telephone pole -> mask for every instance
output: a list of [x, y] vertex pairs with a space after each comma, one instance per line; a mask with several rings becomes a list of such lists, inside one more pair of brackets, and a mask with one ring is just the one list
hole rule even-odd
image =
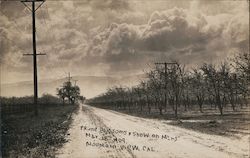
[[164, 75], [165, 79], [164, 88], [165, 88], [164, 97], [165, 110], [166, 112], [167, 100], [167, 92], [166, 94], [167, 88], [167, 74], [168, 66], [174, 65], [178, 65], [177, 64], [176, 62], [158, 62], [154, 64], [157, 65], [164, 65]]
[[[37, 117], [38, 113], [37, 100], [38, 98], [38, 90], [37, 73], [37, 55], [46, 55], [41, 53], [39, 54], [37, 54], [36, 49], [36, 24], [35, 13], [41, 6], [44, 2], [46, 0], [23, 0], [21, 1], [32, 13], [32, 22], [33, 46], [33, 54], [23, 54], [26, 55], [32, 55], [33, 57], [33, 62], [34, 84], [34, 112]], [[36, 9], [36, 2], [40, 2], [39, 6]], [[25, 3], [31, 3], [32, 7], [31, 8]]]
[[168, 66], [173, 65], [177, 65], [177, 63], [175, 62], [158, 62], [154, 64], [157, 65], [164, 65], [164, 70], [165, 84], [165, 90], [167, 87], [167, 82], [166, 84], [167, 78], [167, 74]]
[[75, 87], [78, 80], [74, 80], [74, 85]]
[[70, 75], [70, 71], [68, 74], [68, 82], [71, 82], [72, 77]]

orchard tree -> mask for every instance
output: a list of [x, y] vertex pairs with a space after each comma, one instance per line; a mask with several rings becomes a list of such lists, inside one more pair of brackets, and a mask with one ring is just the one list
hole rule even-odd
[[171, 92], [172, 90], [172, 95], [174, 98], [174, 108], [175, 116], [177, 119], [178, 115], [178, 108], [180, 105], [181, 96], [183, 92], [183, 88], [185, 83], [184, 77], [185, 75], [184, 66], [182, 66], [178, 63], [176, 63], [176, 65], [171, 66], [169, 70], [169, 80], [168, 82], [170, 86]]
[[240, 103], [242, 106], [242, 101], [244, 101], [246, 105], [248, 104], [248, 100], [250, 95], [250, 52], [246, 50], [240, 50], [242, 51], [238, 52], [232, 61], [233, 61], [233, 65], [236, 71], [238, 80], [238, 89], [241, 96], [240, 97], [241, 103]]
[[60, 99], [61, 98], [63, 100], [63, 104], [64, 106], [66, 96], [65, 89], [63, 88], [57, 88], [57, 97], [58, 95]]
[[208, 88], [208, 89], [213, 96], [215, 101], [215, 103], [219, 109], [221, 115], [223, 115], [223, 108], [226, 104], [226, 97], [227, 91], [226, 93], [226, 88], [229, 72], [229, 68], [227, 64], [228, 63], [222, 63], [219, 68], [216, 68], [215, 65], [209, 64], [204, 64], [201, 68], [204, 74], [207, 86], [211, 88]]
[[194, 69], [193, 72], [192, 76], [191, 81], [192, 90], [193, 94], [197, 101], [197, 103], [199, 106], [200, 112], [203, 113], [203, 109], [202, 107], [205, 100], [205, 97], [206, 89], [210, 87], [206, 87], [206, 84], [204, 80], [204, 76], [203, 76], [202, 72], [196, 69]]

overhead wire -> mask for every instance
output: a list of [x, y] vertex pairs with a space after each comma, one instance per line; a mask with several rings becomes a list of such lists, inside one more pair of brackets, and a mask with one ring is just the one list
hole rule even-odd
[[[55, 28], [54, 27], [50, 27], [52, 28], [48, 30], [52, 33], [51, 34], [54, 42], [55, 40], [56, 42], [55, 32]], [[46, 3], [45, 6], [46, 12], [48, 17], [50, 17], [49, 8], [48, 10], [48, 6]], [[68, 74], [68, 72], [66, 72], [65, 67], [62, 67], [62, 71], [63, 71], [65, 76], [69, 75]], [[56, 51], [55, 49], [55, 53], [58, 53], [57, 49]], [[53, 48], [54, 50], [54, 47]]]
[[[18, 45], [17, 42], [13, 42], [15, 41], [10, 39], [6, 36], [4, 36], [5, 38], [6, 39], [16, 46], [17, 47], [22, 51], [26, 51]], [[11, 19], [14, 23], [15, 24], [11, 26], [14, 26], [17, 31], [22, 35], [23, 33], [20, 29], [15, 19]], [[1, 9], [0, 11], [1, 13], [7, 17], [8, 17]], [[7, 29], [9, 30], [8, 31], [12, 30], [10, 31], [13, 32], [15, 34], [17, 33], [13, 31], [15, 30]]]
[[[17, 43], [17, 42], [13, 40], [6, 36], [2, 36], [2, 37], [10, 42], [15, 46], [21, 51], [25, 53], [25, 49], [21, 48]], [[11, 19], [12, 22], [13, 20], [14, 25], [12, 25], [15, 29], [16, 30], [22, 35], [23, 33], [24, 32], [20, 30], [19, 25], [18, 25], [16, 20], [15, 19]], [[50, 65], [46, 67], [54, 74], [55, 74], [60, 77], [63, 75], [59, 75], [59, 73], [53, 69], [52, 68], [50, 64], [46, 64], [46, 65]], [[46, 20], [44, 16], [42, 16], [45, 27], [46, 25], [47, 30], [50, 30], [48, 26], [47, 27], [47, 23]], [[17, 33], [13, 30], [9, 29], [7, 30], [10, 31], [14, 33], [15, 34]], [[0, 11], [3, 15], [7, 16], [1, 9]], [[36, 35], [38, 36], [38, 40], [39, 38], [39, 30]], [[43, 11], [48, 14], [49, 17], [48, 10]], [[44, 53], [44, 49], [42, 46], [42, 48], [40, 47]], [[4, 64], [7, 65], [11, 65], [11, 62], [10, 64], [6, 63]], [[48, 55], [47, 57], [47, 61], [49, 61]], [[27, 9], [22, 10], [25, 11], [27, 11]], [[10, 1], [6, 1], [4, 2], [8, 2]], [[47, 10], [47, 6], [46, 4], [46, 8]], [[11, 0], [14, 1], [16, 0]], [[51, 36], [51, 33], [49, 33], [50, 34]], [[54, 37], [54, 34], [52, 34], [53, 35]], [[31, 42], [31, 37], [30, 40]], [[44, 15], [43, 13], [42, 15]], [[48, 34], [47, 32], [46, 34]]]
[[[19, 28], [15, 19], [11, 19], [14, 23], [16, 25], [13, 25], [16, 29], [18, 32], [22, 34], [21, 30]], [[1, 13], [7, 17], [7, 16], [1, 9], [0, 11]]]
[[[43, 21], [47, 31], [46, 35], [47, 33], [50, 37], [51, 41], [56, 41], [54, 31], [53, 33], [54, 28], [52, 26], [51, 29], [48, 25], [48, 21], [46, 20], [46, 16], [49, 17], [50, 17], [49, 10], [48, 12], [48, 7], [46, 3], [44, 3], [44, 8], [43, 6], [44, 14], [42, 14]], [[47, 66], [48, 69], [52, 72], [54, 73], [52, 74], [56, 74], [56, 76], [60, 78], [64, 77], [64, 74], [58, 72], [58, 68], [55, 72], [55, 69], [51, 66], [52, 65], [48, 63]], [[51, 47], [51, 51], [52, 50], [55, 52], [53, 53], [57, 53], [57, 52], [54, 47]], [[49, 52], [46, 52], [48, 55], [46, 55], [47, 59], [47, 61], [49, 61]], [[64, 66], [63, 68], [64, 70], [62, 71], [65, 71]], [[46, 14], [48, 15], [45, 15]]]
[[[47, 29], [50, 33], [45, 33], [50, 35], [52, 39], [52, 41], [56, 41], [55, 38], [54, 29], [52, 26], [51, 29], [48, 27], [48, 22], [47, 22], [44, 14], [42, 14], [42, 18], [43, 22]], [[18, 32], [22, 34], [21, 30], [18, 27], [18, 25], [15, 19], [13, 19], [14, 24], [13, 26], [15, 27]], [[44, 0], [47, 2], [51, 1], [55, 2], [62, 1], [83, 1], [81, 0]], [[55, 72], [55, 71], [51, 66], [50, 64], [46, 64], [49, 65], [48, 68], [48, 69], [58, 76], [62, 76], [57, 73], [59, 72]], [[45, 12], [48, 16], [48, 17], [50, 16], [47, 4], [45, 3], [44, 2], [45, 8]], [[2, 2], [21, 2], [21, 0], [2, 0]], [[14, 44], [15, 42], [12, 40], [6, 37], [6, 39], [10, 41], [10, 42]], [[19, 49], [24, 51], [25, 50], [21, 48], [16, 44], [15, 44]], [[56, 51], [54, 47], [52, 47], [50, 48], [54, 49], [55, 53], [57, 53], [57, 49]], [[65, 68], [63, 67], [64, 74], [66, 74]], [[49, 59], [47, 55], [47, 59], [49, 62]], [[27, 11], [27, 7], [26, 9], [23, 11]], [[37, 36], [39, 36], [39, 33], [37, 33]], [[44, 48], [42, 48], [42, 51], [44, 51]], [[1, 9], [0, 11], [2, 12]], [[38, 38], [39, 40], [39, 37]]]
[[[39, 21], [40, 25], [44, 25], [46, 27], [42, 27], [46, 29], [44, 30], [43, 28], [43, 31], [47, 31], [44, 33], [45, 32], [41, 32], [41, 30], [37, 31], [37, 39], [40, 39], [40, 35], [42, 34], [49, 35], [47, 34], [51, 35], [48, 33], [48, 29], [49, 30], [46, 22], [45, 21], [44, 15], [45, 14], [41, 13], [41, 19], [42, 17], [41, 21], [39, 18], [38, 23]], [[46, 61], [49, 62], [48, 53], [49, 52], [45, 52], [44, 46], [43, 45], [38, 47], [42, 52], [42, 53], [46, 53]], [[53, 71], [50, 66], [50, 63], [45, 64], [46, 67], [44, 68], [49, 70], [49, 72], [52, 72]], [[56, 74], [54, 71], [53, 74]], [[46, 39], [41, 39], [44, 40]], [[41, 10], [43, 10], [42, 8]], [[38, 26], [39, 28], [39, 25]]]

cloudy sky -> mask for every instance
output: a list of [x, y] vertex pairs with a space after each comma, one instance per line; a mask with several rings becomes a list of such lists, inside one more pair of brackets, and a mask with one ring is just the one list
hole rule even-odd
[[[116, 76], [137, 74], [147, 67], [148, 63], [152, 63], [156, 61], [166, 61], [177, 60], [186, 65], [191, 67], [206, 62], [219, 62], [229, 57], [234, 53], [241, 49], [249, 49], [249, 2], [245, 0], [156, 0], [60, 0], [47, 0], [36, 13], [37, 25], [37, 51], [41, 53], [46, 53], [46, 56], [40, 56], [38, 62], [39, 66], [38, 70], [40, 79], [64, 77], [69, 72], [74, 75], [86, 76], [91, 75], [99, 76], [103, 75]], [[32, 46], [31, 13], [22, 3], [9, 0], [8, 2], [0, 1], [0, 49], [1, 81], [2, 83], [32, 80], [33, 71], [32, 68], [32, 57], [23, 56], [23, 53], [32, 53]]]

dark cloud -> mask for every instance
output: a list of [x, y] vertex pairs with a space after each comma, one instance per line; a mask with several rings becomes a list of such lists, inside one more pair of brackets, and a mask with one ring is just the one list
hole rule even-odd
[[105, 10], [107, 9], [120, 11], [129, 10], [131, 9], [131, 7], [129, 3], [129, 1], [125, 0], [101, 0], [103, 1], [97, 0], [88, 0], [89, 4], [95, 9]]
[[[96, 33], [89, 45], [88, 51], [88, 55], [91, 56], [101, 57], [100, 62], [105, 62], [110, 64], [110, 71], [123, 71], [124, 68], [129, 69], [143, 69], [143, 67], [149, 60], [144, 59], [160, 60], [179, 60], [189, 64], [200, 63], [208, 60], [211, 61], [217, 58], [217, 60], [225, 59], [230, 54], [229, 52], [235, 49], [248, 46], [249, 36], [243, 33], [247, 31], [249, 24], [245, 22], [247, 18], [247, 16], [240, 20], [236, 17], [240, 15], [232, 15], [232, 14], [208, 16], [199, 12], [193, 13], [188, 10], [179, 8], [174, 8], [169, 10], [160, 12], [157, 11], [152, 14], [147, 24], [141, 25], [137, 25], [124, 23], [122, 24], [112, 24], [107, 28], [99, 31], [99, 33]], [[143, 53], [147, 51], [147, 55]], [[138, 61], [136, 57], [140, 57]]]
[[0, 3], [0, 9], [1, 13], [6, 15], [10, 18], [14, 18], [13, 19], [22, 17], [26, 15], [27, 13], [26, 14], [26, 9], [24, 5], [20, 2], [14, 1], [4, 1]]
[[[146, 66], [147, 62], [177, 60], [189, 65], [199, 64], [204, 61], [218, 61], [227, 58], [231, 53], [238, 49], [245, 48], [249, 48], [249, 36], [248, 32], [249, 26], [249, 12], [242, 2], [223, 2], [217, 3], [201, 1], [180, 1], [176, 2], [168, 1], [145, 1], [145, 3], [129, 0], [84, 0], [82, 1], [64, 1], [60, 2], [48, 1], [37, 11], [37, 46], [38, 52], [43, 52], [48, 53], [46, 57], [39, 57], [39, 64], [44, 65], [41, 69], [41, 73], [45, 72], [51, 69], [58, 70], [65, 69], [69, 71], [77, 71], [82, 74], [111, 74], [134, 73], [141, 72]], [[1, 4], [0, 28], [1, 42], [0, 48], [1, 52], [1, 63], [9, 64], [12, 72], [30, 71], [31, 58], [23, 57], [22, 53], [28, 53], [32, 51], [31, 38], [31, 16], [29, 12], [24, 10], [24, 6], [15, 2], [2, 3]], [[221, 12], [218, 8], [222, 8]]]

